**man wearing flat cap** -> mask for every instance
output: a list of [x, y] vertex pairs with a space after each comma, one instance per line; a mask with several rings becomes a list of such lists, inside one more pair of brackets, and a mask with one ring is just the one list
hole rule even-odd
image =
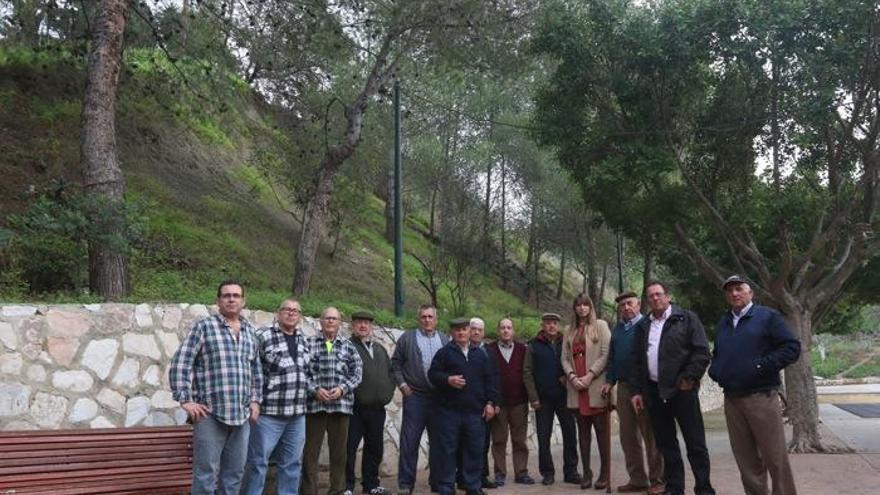
[[[647, 491], [649, 495], [658, 495], [664, 493], [663, 476], [663, 462], [662, 457], [656, 446], [650, 420], [645, 410], [636, 411], [631, 402], [633, 392], [630, 373], [633, 366], [633, 351], [635, 336], [635, 326], [643, 319], [638, 295], [633, 292], [624, 292], [616, 298], [619, 321], [613, 330], [609, 349], [606, 382], [602, 390], [603, 395], [610, 395], [612, 387], [617, 386], [616, 403], [619, 419], [620, 441], [624, 456], [629, 482], [616, 488], [619, 493], [643, 492]], [[647, 453], [648, 472], [645, 468], [645, 452]]]
[[384, 445], [384, 427], [386, 416], [385, 406], [391, 401], [395, 388], [391, 370], [391, 361], [385, 348], [373, 339], [373, 315], [365, 311], [357, 311], [351, 315], [351, 341], [363, 362], [361, 383], [355, 390], [355, 397], [352, 415], [349, 424], [347, 445], [346, 484], [348, 492], [354, 492], [355, 480], [355, 461], [358, 448], [363, 438], [361, 473], [362, 493], [374, 495], [385, 494], [389, 492], [379, 484], [379, 467], [383, 457]]
[[[781, 314], [775, 310], [752, 303], [753, 293], [748, 282], [742, 276], [732, 275], [721, 284], [731, 310], [723, 315], [717, 326], [713, 356], [709, 374], [723, 389], [725, 398], [724, 407], [731, 447], [739, 469], [744, 490], [747, 495], [788, 495], [797, 493], [787, 453], [782, 417], [782, 406], [778, 390], [781, 384], [778, 372], [799, 359], [801, 349], [800, 342], [794, 337]], [[772, 481], [768, 492], [767, 476], [768, 472]]]
[[481, 472], [486, 421], [492, 420], [498, 400], [498, 393], [495, 376], [487, 354], [471, 344], [470, 339], [471, 332], [469, 319], [461, 318], [450, 321], [451, 341], [435, 354], [427, 375], [438, 392], [438, 406], [435, 412], [438, 424], [444, 425], [435, 432], [440, 444], [436, 463], [431, 469], [437, 468], [435, 479], [437, 491], [442, 495], [455, 495], [456, 453], [460, 447], [463, 458], [463, 471], [462, 476], [467, 495], [481, 495], [485, 493], [481, 487]]
[[523, 377], [530, 405], [535, 411], [535, 424], [538, 446], [539, 467], [543, 485], [552, 485], [555, 481], [555, 469], [550, 449], [554, 414], [558, 421], [562, 433], [563, 453], [563, 473], [565, 482], [579, 485], [582, 477], [577, 471], [578, 460], [577, 441], [574, 418], [567, 408], [567, 394], [565, 373], [561, 365], [562, 343], [562, 336], [559, 330], [560, 315], [553, 313], [543, 313], [541, 321], [541, 329], [537, 336], [529, 341], [523, 365]]

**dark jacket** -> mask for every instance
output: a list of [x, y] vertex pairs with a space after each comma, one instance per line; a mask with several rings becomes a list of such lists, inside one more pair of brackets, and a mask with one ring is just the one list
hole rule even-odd
[[384, 347], [375, 341], [371, 344], [373, 352], [372, 358], [363, 341], [353, 336], [351, 341], [361, 358], [363, 365], [361, 382], [355, 391], [355, 405], [372, 408], [382, 408], [390, 402], [396, 388], [392, 377], [390, 359]]
[[[467, 359], [455, 342], [449, 342], [436, 353], [428, 373], [429, 378], [436, 390], [440, 406], [461, 411], [475, 413], [481, 413], [488, 402], [498, 404], [497, 376], [495, 376], [487, 353], [482, 351], [479, 347], [470, 346]], [[463, 375], [466, 382], [465, 387], [458, 389], [449, 385], [448, 378], [453, 375]]]
[[[405, 331], [397, 340], [395, 350], [392, 356], [392, 374], [397, 388], [405, 383], [416, 392], [425, 393], [433, 393], [433, 387], [427, 377], [423, 367], [421, 353], [418, 346], [416, 335], [419, 329]], [[439, 336], [443, 345], [449, 341], [448, 336], [435, 330]]]
[[565, 375], [561, 362], [562, 346], [563, 340], [562, 335], [553, 343], [544, 332], [540, 332], [536, 337], [528, 342], [523, 371], [524, 382], [530, 401], [566, 401], [567, 395], [567, 388], [559, 379]]
[[[678, 392], [678, 383], [683, 379], [692, 380], [697, 387], [710, 361], [708, 341], [702, 324], [696, 314], [673, 304], [671, 313], [664, 325], [659, 343], [658, 360], [658, 392], [662, 399], [672, 398]], [[644, 317], [636, 326], [636, 333], [633, 349], [633, 368], [631, 376], [631, 384], [634, 395], [641, 394], [648, 384], [649, 376], [646, 355], [651, 322], [651, 317]]]
[[727, 395], [738, 396], [777, 389], [781, 385], [779, 371], [796, 361], [800, 355], [801, 346], [788, 327], [780, 313], [764, 306], [754, 305], [740, 319], [736, 327], [733, 326], [733, 315], [728, 311], [718, 323], [712, 362], [708, 375], [719, 384]]

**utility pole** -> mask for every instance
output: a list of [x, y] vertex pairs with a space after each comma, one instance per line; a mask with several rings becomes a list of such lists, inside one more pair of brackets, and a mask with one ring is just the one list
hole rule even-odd
[[394, 247], [395, 251], [394, 262], [394, 278], [395, 290], [394, 294], [395, 306], [395, 316], [403, 317], [404, 296], [403, 287], [403, 246], [402, 237], [403, 223], [402, 198], [401, 138], [400, 119], [400, 84], [397, 78], [393, 86], [394, 122]]
[[624, 263], [623, 261], [624, 257], [624, 238], [618, 230], [617, 235], [617, 257], [618, 279], [618, 294], [623, 293], [625, 284], [624, 277], [623, 267]]

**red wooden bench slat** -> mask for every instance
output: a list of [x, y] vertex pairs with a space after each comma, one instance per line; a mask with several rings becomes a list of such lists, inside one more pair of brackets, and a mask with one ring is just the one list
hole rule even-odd
[[165, 427], [111, 428], [90, 430], [30, 431], [0, 432], [0, 493], [59, 495], [111, 494], [173, 494], [188, 493], [191, 480], [192, 456], [192, 426], [187, 426]]

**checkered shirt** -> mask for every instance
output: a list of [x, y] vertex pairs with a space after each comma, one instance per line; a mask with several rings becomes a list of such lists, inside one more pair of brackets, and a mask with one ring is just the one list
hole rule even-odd
[[169, 370], [169, 380], [174, 399], [181, 403], [192, 402], [206, 405], [215, 419], [227, 425], [242, 425], [250, 416], [249, 406], [251, 402], [260, 402], [262, 394], [262, 374], [258, 357], [254, 327], [245, 318], [240, 318], [241, 330], [237, 342], [233, 337], [226, 319], [222, 315], [216, 314], [198, 321], [192, 328], [172, 358]]
[[[313, 393], [309, 394], [308, 403], [308, 413], [322, 412], [352, 414], [354, 401], [354, 390], [360, 383], [362, 379], [362, 361], [356, 349], [350, 340], [337, 336], [333, 342], [332, 350], [328, 353], [326, 348], [325, 339], [321, 334], [310, 339]], [[328, 402], [319, 402], [314, 395], [318, 388], [331, 389], [337, 386], [342, 387], [344, 393], [340, 399]]]
[[263, 400], [261, 407], [261, 414], [284, 416], [290, 416], [306, 414], [307, 398], [312, 389], [310, 364], [311, 356], [310, 346], [299, 329], [294, 338], [296, 343], [295, 358], [291, 356], [285, 335], [276, 321], [271, 326], [259, 328], [256, 333], [258, 350], [262, 366], [263, 386]]

